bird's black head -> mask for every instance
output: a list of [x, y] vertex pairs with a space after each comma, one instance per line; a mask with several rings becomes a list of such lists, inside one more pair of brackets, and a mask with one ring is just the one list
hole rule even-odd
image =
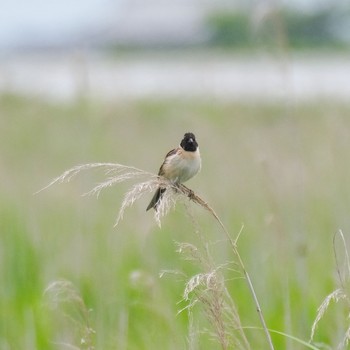
[[184, 136], [183, 140], [181, 141], [180, 146], [186, 151], [194, 152], [196, 151], [198, 147], [198, 143], [196, 142], [195, 135], [192, 133], [186, 133]]

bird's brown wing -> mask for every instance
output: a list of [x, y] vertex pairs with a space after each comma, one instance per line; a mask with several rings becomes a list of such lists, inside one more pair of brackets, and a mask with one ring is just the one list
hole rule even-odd
[[[152, 208], [153, 208], [157, 211], [158, 206], [164, 192], [167, 189], [159, 187], [156, 191], [153, 197], [146, 210], [147, 211]], [[158, 173], [159, 176], [163, 176], [164, 174], [163, 167], [166, 162], [167, 162], [167, 158], [177, 153], [178, 148], [177, 148], [168, 152], [165, 157], [164, 161], [161, 166]]]
[[161, 166], [159, 170], [158, 175], [162, 176], [164, 175], [163, 170], [163, 166], [166, 162], [168, 157], [174, 155], [178, 150], [178, 148], [177, 148], [175, 149], [174, 149], [168, 152], [165, 157], [164, 161]]

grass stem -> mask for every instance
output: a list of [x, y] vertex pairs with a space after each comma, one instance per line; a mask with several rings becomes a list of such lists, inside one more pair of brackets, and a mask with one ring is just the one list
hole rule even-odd
[[236, 243], [238, 238], [234, 241], [223, 223], [212, 207], [209, 206], [207, 202], [206, 202], [191, 190], [185, 186], [181, 184], [181, 191], [186, 195], [192, 200], [200, 205], [209, 211], [214, 217], [221, 227], [226, 236], [230, 243], [232, 249], [234, 253], [237, 258], [239, 265], [244, 275], [248, 285], [248, 287], [252, 296], [264, 331], [270, 350], [274, 350], [274, 348], [270, 333], [267, 327], [260, 304], [252, 282], [249, 274], [245, 267], [243, 260], [237, 248], [237, 244]]

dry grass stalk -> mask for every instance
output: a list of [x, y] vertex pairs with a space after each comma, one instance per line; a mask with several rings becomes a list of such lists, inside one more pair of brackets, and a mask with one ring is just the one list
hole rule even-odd
[[181, 188], [184, 194], [188, 196], [191, 200], [198, 204], [210, 212], [217, 221], [221, 227], [228, 240], [235, 255], [238, 261], [239, 266], [243, 273], [247, 282], [248, 286], [256, 307], [265, 335], [267, 339], [270, 350], [275, 350], [272, 342], [271, 336], [266, 324], [259, 301], [256, 294], [254, 287], [249, 274], [245, 267], [244, 263], [237, 248], [237, 242], [243, 228], [243, 226], [237, 237], [235, 241], [232, 238], [224, 225], [214, 210], [210, 207], [208, 203], [198, 196], [185, 186], [181, 184]]

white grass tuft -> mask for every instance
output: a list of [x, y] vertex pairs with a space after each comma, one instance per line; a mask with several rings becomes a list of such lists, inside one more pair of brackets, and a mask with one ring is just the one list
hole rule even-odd
[[220, 282], [218, 278], [217, 272], [218, 271], [214, 270], [207, 273], [200, 273], [196, 275], [193, 276], [187, 283], [184, 292], [183, 298], [187, 301], [190, 299], [189, 295], [193, 292], [199, 287], [204, 287], [205, 290], [222, 290], [222, 280], [220, 284]]
[[[350, 296], [346, 285], [350, 278], [350, 264], [349, 255], [345, 239], [343, 232], [340, 230], [336, 232], [333, 238], [333, 246], [336, 263], [336, 268], [339, 278], [340, 288], [336, 289], [325, 298], [319, 308], [318, 308], [316, 317], [311, 330], [310, 342], [312, 342], [314, 338], [317, 326], [320, 321], [324, 316], [331, 302], [333, 301], [337, 303], [343, 300], [345, 301], [346, 307], [349, 311], [350, 300]], [[350, 326], [348, 326], [343, 337], [342, 342], [338, 345], [338, 349], [342, 349], [347, 347], [350, 341]], [[340, 258], [336, 246], [336, 240], [339, 236], [344, 250], [343, 260], [342, 262]], [[350, 319], [350, 312], [348, 311], [348, 319]]]
[[344, 335], [344, 336], [343, 340], [341, 344], [339, 344], [338, 349], [340, 349], [347, 348], [349, 344], [350, 340], [350, 326], [349, 326]]
[[82, 171], [94, 169], [101, 168], [105, 170], [105, 174], [110, 176], [107, 179], [107, 180], [95, 187], [90, 191], [86, 194], [99, 194], [102, 189], [106, 188], [118, 183], [134, 178], [144, 176], [154, 177], [155, 175], [140, 169], [116, 163], [90, 163], [88, 164], [78, 165], [71, 168], [67, 170], [59, 176], [55, 178], [46, 186], [35, 193], [36, 194], [50, 187], [55, 184], [60, 183], [68, 183]]
[[147, 180], [135, 183], [126, 194], [120, 208], [116, 221], [115, 226], [122, 220], [126, 209], [131, 206], [144, 195], [155, 191], [159, 187], [166, 189], [158, 206], [154, 213], [155, 222], [161, 227], [161, 219], [168, 214], [171, 209], [173, 209], [176, 203], [179, 198], [188, 197], [198, 204], [205, 206], [205, 202], [193, 193], [194, 192], [181, 184], [175, 184], [167, 179], [141, 169], [116, 163], [90, 163], [92, 164], [77, 165], [67, 170], [59, 176], [52, 180], [48, 185], [36, 192], [36, 194], [50, 187], [55, 184], [68, 183], [81, 172], [94, 169], [103, 169], [107, 178], [94, 187], [83, 195], [94, 195], [99, 196], [101, 191], [128, 180], [139, 180], [143, 178]]
[[[227, 271], [227, 264], [215, 265], [209, 251], [207, 243], [201, 249], [190, 243], [178, 243], [178, 251], [184, 259], [189, 260], [205, 271], [190, 277], [185, 285], [182, 302], [186, 304], [178, 313], [187, 311], [190, 319], [193, 315], [193, 310], [196, 306], [201, 307], [208, 320], [212, 327], [211, 335], [218, 341], [222, 349], [251, 350], [250, 345], [244, 331], [236, 306], [227, 289], [223, 271]], [[198, 230], [197, 234], [201, 235]]]
[[123, 220], [124, 213], [126, 208], [131, 206], [135, 203], [134, 202], [141, 198], [145, 193], [149, 193], [154, 191], [157, 189], [159, 185], [158, 186], [159, 181], [155, 180], [149, 180], [149, 181], [138, 183], [133, 186], [132, 187], [126, 194], [120, 208], [115, 225], [116, 227], [122, 218]]
[[337, 289], [331, 293], [327, 296], [319, 307], [317, 311], [317, 314], [311, 330], [311, 337], [310, 342], [313, 341], [316, 329], [318, 324], [323, 317], [329, 306], [332, 301], [338, 302], [343, 299], [346, 299], [346, 295], [342, 289]]

